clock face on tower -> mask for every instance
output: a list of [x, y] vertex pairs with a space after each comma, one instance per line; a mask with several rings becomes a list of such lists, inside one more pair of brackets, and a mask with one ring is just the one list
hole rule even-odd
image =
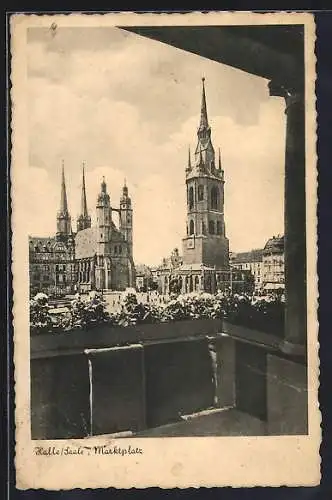
[[187, 248], [190, 249], [194, 249], [195, 247], [195, 242], [194, 238], [191, 238], [187, 240]]

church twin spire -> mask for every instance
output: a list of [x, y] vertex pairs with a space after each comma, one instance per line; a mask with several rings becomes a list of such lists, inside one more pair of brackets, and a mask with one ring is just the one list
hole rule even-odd
[[83, 230], [91, 227], [91, 218], [88, 213], [87, 204], [86, 192], [85, 179], [85, 162], [83, 162], [82, 167], [82, 181], [81, 202], [81, 212], [77, 219], [77, 231]]
[[64, 214], [62, 215], [68, 214], [68, 207], [66, 189], [65, 179], [64, 168], [64, 161], [62, 161], [62, 170], [61, 189], [61, 194], [60, 207], [59, 214]]
[[[71, 218], [69, 213], [68, 206], [66, 187], [64, 166], [64, 162], [62, 159], [61, 181], [61, 185], [60, 208], [57, 215], [57, 232], [59, 239], [69, 236], [73, 234], [71, 223]], [[85, 162], [82, 163], [82, 177], [81, 200], [81, 212], [77, 219], [77, 232], [91, 227], [91, 217], [89, 216], [88, 209], [86, 192], [85, 171]], [[98, 197], [98, 203], [110, 205], [110, 198], [107, 192], [107, 186], [103, 175], [101, 186], [101, 191]], [[122, 192], [121, 202], [131, 205], [131, 201], [128, 195], [128, 189], [125, 179]]]
[[57, 231], [56, 235], [58, 240], [62, 240], [66, 238], [70, 235], [71, 229], [71, 218], [68, 210], [68, 206], [66, 188], [64, 168], [64, 161], [62, 161], [61, 187], [60, 206], [57, 216]]
[[86, 196], [85, 176], [85, 164], [83, 161], [82, 170], [82, 183], [81, 202], [81, 215], [84, 217], [88, 217], [87, 201]]

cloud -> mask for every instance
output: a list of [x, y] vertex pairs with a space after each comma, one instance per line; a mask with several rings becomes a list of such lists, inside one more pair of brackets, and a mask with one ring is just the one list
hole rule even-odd
[[[60, 182], [56, 190], [46, 170], [31, 166], [27, 169], [22, 169], [16, 180], [19, 184], [16, 190], [21, 193], [21, 207], [24, 207], [24, 213], [26, 229], [27, 233], [32, 236], [51, 236], [55, 234], [56, 230], [56, 213], [59, 207], [60, 193]], [[69, 209], [71, 205], [69, 202]]]

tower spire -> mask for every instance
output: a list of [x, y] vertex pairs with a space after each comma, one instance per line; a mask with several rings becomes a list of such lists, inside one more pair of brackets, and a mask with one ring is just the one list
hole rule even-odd
[[205, 129], [209, 127], [208, 121], [207, 110], [206, 100], [205, 87], [205, 77], [203, 77], [202, 80], [202, 93], [201, 110], [200, 125], [199, 130]]
[[81, 212], [77, 219], [77, 232], [91, 227], [91, 218], [88, 214], [87, 201], [86, 195], [85, 174], [85, 163], [83, 160], [82, 167], [82, 180], [81, 203]]
[[83, 162], [82, 169], [82, 183], [81, 202], [81, 215], [84, 217], [88, 217], [87, 201], [86, 196], [85, 176], [85, 162]]
[[126, 181], [126, 178], [124, 178], [124, 184], [122, 190], [122, 198], [124, 197], [128, 197], [128, 189]]
[[105, 176], [102, 176], [101, 191], [102, 193], [106, 193], [107, 192], [107, 188], [105, 178]]
[[68, 206], [66, 188], [64, 169], [64, 162], [62, 159], [61, 187], [60, 211], [57, 214], [57, 239], [62, 240], [66, 240], [70, 232], [71, 222], [71, 218], [68, 210]]
[[211, 130], [208, 121], [206, 100], [205, 83], [205, 79], [203, 76], [202, 81], [202, 93], [201, 106], [200, 123], [197, 132], [198, 143], [195, 152], [195, 167], [201, 165], [201, 170], [205, 170], [205, 174], [214, 175], [215, 154], [213, 146], [211, 140]]
[[61, 213], [66, 214], [68, 213], [68, 207], [66, 189], [65, 179], [64, 170], [64, 160], [62, 160], [62, 171], [61, 190], [60, 210]]
[[104, 177], [103, 175], [101, 185], [101, 190], [97, 198], [97, 207], [101, 206], [110, 207], [110, 197], [108, 193], [107, 192], [107, 187], [105, 179], [105, 175]]

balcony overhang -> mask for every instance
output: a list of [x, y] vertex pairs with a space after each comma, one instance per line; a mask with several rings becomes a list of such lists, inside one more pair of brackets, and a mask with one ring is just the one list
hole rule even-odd
[[185, 26], [139, 27], [120, 27], [128, 31], [175, 47], [201, 56], [217, 62], [222, 63], [275, 82], [280, 83], [292, 89], [303, 89], [304, 75], [304, 53], [303, 49], [304, 31], [304, 25], [262, 25], [258, 26]]

